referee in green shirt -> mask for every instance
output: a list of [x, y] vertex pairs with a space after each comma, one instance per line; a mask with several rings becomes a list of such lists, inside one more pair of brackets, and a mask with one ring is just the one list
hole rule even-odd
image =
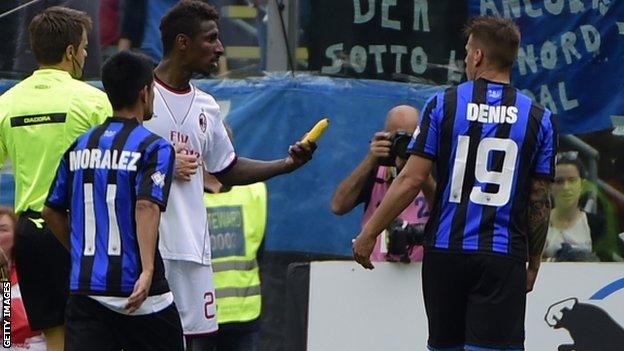
[[15, 209], [19, 216], [14, 251], [22, 298], [32, 330], [42, 330], [46, 338], [48, 351], [63, 351], [65, 306], [68, 296], [69, 254], [48, 229], [40, 214], [60, 158], [77, 137], [87, 130], [101, 123], [113, 112], [106, 95], [98, 89], [76, 79], [81, 77], [87, 50], [87, 35], [91, 28], [91, 20], [86, 13], [62, 7], [50, 7], [35, 17], [29, 25], [31, 46], [40, 68], [0, 97], [0, 165], [9, 157], [12, 161], [16, 184]]

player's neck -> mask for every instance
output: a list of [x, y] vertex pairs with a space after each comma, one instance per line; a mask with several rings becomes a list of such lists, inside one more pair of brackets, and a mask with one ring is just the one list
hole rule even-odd
[[113, 112], [113, 116], [119, 118], [124, 118], [130, 120], [136, 120], [140, 123], [144, 122], [143, 121], [143, 111], [140, 107], [136, 106], [137, 107], [129, 108], [125, 108], [118, 110], [114, 110]]
[[505, 72], [493, 69], [487, 68], [485, 70], [476, 74], [476, 79], [483, 79], [494, 82], [506, 84], [510, 84], [510, 72]]
[[182, 65], [178, 63], [173, 59], [169, 58], [164, 58], [155, 69], [154, 72], [158, 80], [170, 87], [176, 90], [183, 90], [188, 89], [193, 72], [187, 69]]

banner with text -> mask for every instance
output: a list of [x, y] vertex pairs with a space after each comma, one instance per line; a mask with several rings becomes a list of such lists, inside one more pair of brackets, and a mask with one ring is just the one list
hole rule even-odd
[[611, 127], [611, 116], [624, 114], [624, 1], [602, 0], [469, 0], [469, 12], [470, 16], [483, 15], [495, 15], [514, 19], [521, 29], [522, 41], [512, 78], [514, 85], [535, 97], [537, 101], [557, 114], [561, 133], [585, 133]]
[[459, 82], [462, 77], [462, 61], [465, 55], [464, 42], [461, 31], [467, 17], [467, 10], [465, 1], [398, 0], [316, 0], [311, 2], [311, 28], [304, 28], [309, 35], [310, 57], [310, 70], [317, 70], [329, 75], [345, 75], [353, 77], [393, 80], [404, 80], [416, 77], [440, 84]]

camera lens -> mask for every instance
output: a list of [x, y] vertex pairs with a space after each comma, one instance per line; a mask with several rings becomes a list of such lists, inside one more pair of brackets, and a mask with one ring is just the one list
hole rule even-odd
[[411, 134], [406, 133], [402, 133], [396, 135], [393, 146], [393, 150], [396, 155], [397, 156], [403, 159], [408, 159], [409, 155], [407, 151], [408, 146], [411, 140]]

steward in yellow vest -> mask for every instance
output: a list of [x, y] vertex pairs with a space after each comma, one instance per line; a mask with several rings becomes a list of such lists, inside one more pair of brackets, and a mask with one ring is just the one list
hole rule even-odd
[[204, 202], [207, 212], [212, 254], [212, 262], [217, 302], [219, 330], [215, 336], [219, 341], [216, 345], [227, 345], [229, 350], [233, 343], [248, 345], [233, 349], [256, 350], [261, 308], [260, 277], [257, 257], [263, 243], [267, 216], [267, 192], [265, 183], [257, 183], [245, 186], [223, 187], [213, 176], [205, 174], [205, 189]]

